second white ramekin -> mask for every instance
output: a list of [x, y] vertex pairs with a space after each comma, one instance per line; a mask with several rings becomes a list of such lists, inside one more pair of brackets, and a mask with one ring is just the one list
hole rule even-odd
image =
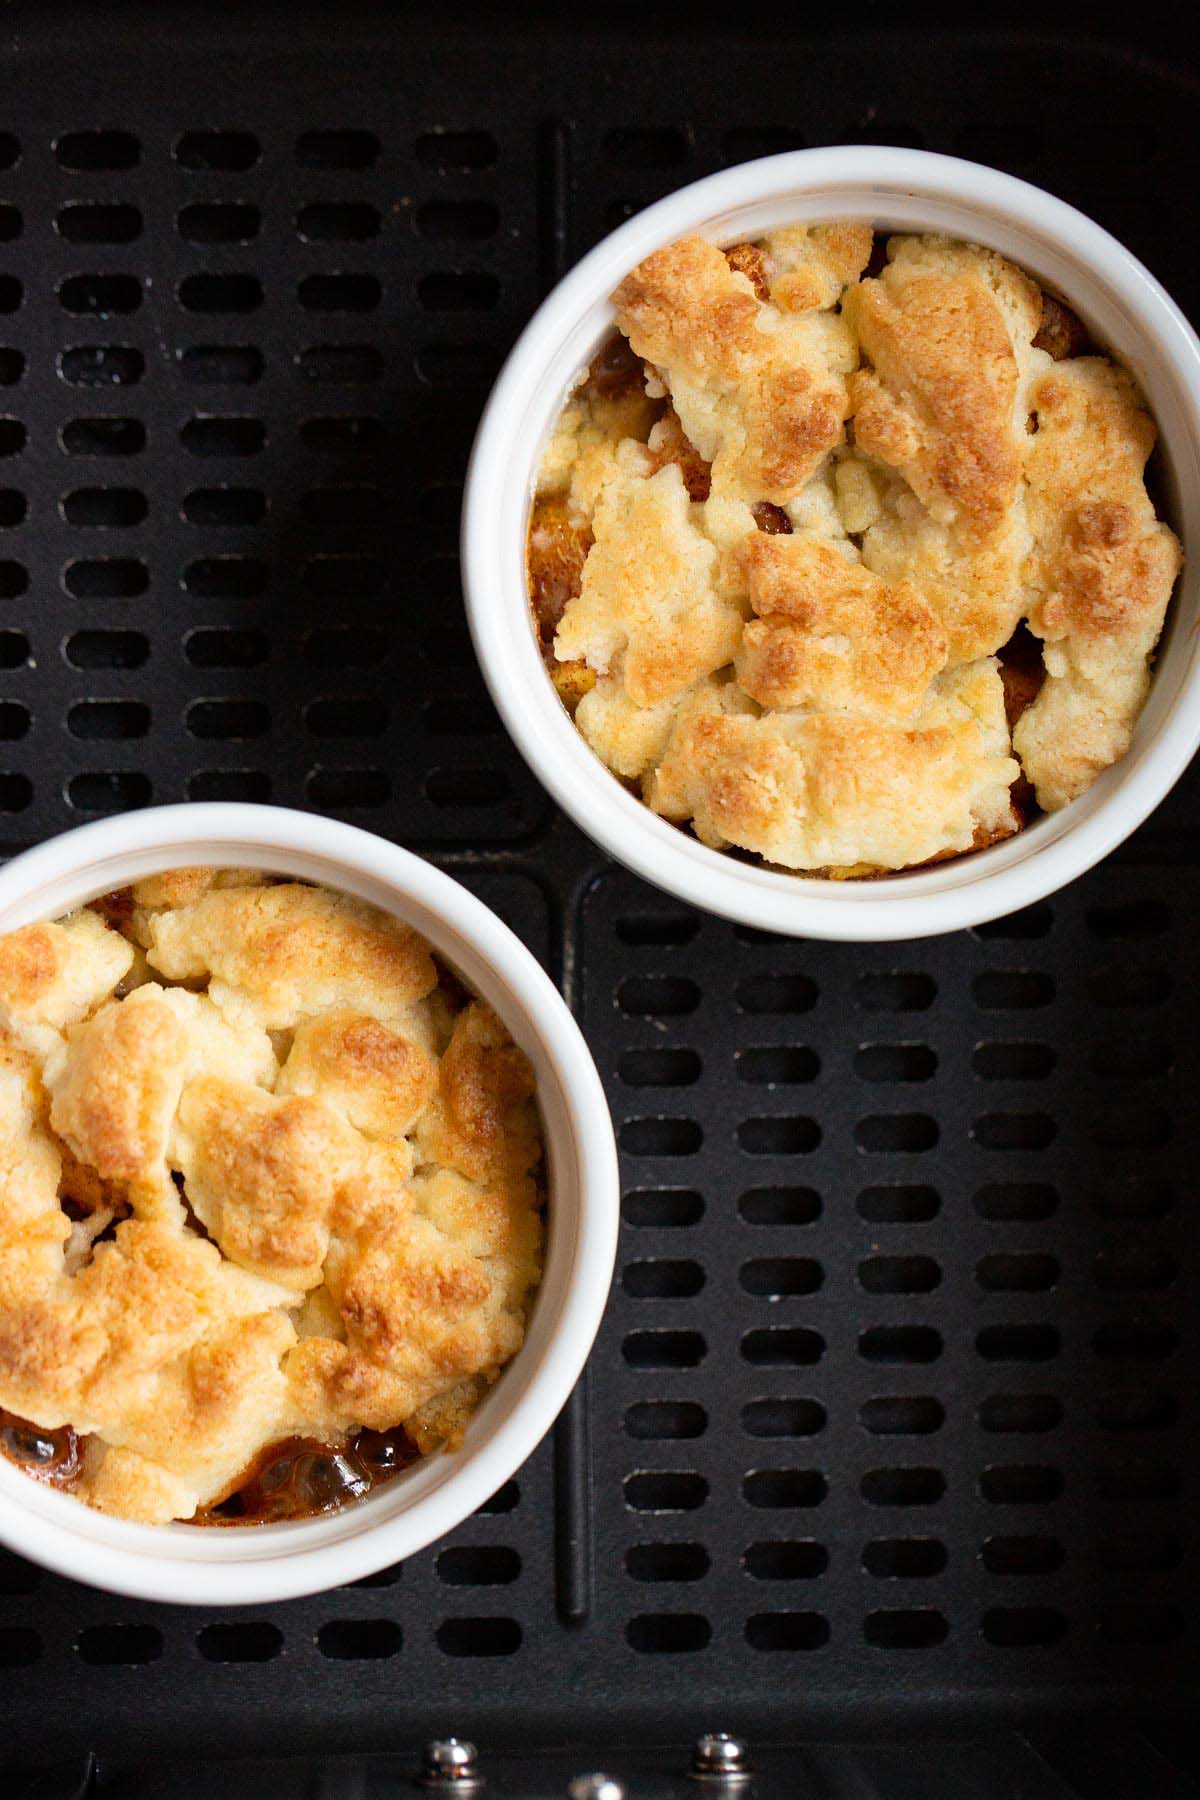
[[615, 1144], [607, 1103], [590, 1053], [560, 994], [526, 948], [485, 905], [427, 862], [367, 832], [314, 815], [267, 806], [200, 804], [149, 810], [85, 826], [18, 857], [0, 872], [0, 933], [68, 910], [149, 873], [189, 864], [257, 867], [324, 883], [381, 907], [413, 926], [499, 1014], [534, 1065], [545, 1138], [548, 1201], [546, 1261], [524, 1345], [473, 1417], [460, 1450], [434, 1455], [338, 1513], [300, 1522], [226, 1529], [146, 1525], [104, 1516], [70, 1496], [37, 1483], [0, 1457], [0, 1541], [27, 1558], [92, 1585], [151, 1600], [223, 1605], [272, 1602], [341, 1585], [394, 1564], [453, 1529], [511, 1477], [551, 1426], [579, 1375], [603, 1315], [615, 1256], [619, 1198]]
[[[739, 166], [683, 189], [636, 216], [596, 247], [552, 292], [520, 338], [493, 390], [473, 450], [464, 503], [462, 550], [464, 584], [475, 647], [495, 703], [520, 750], [555, 798], [607, 851], [649, 880], [699, 907], [762, 928], [798, 936], [853, 940], [908, 939], [968, 927], [1033, 903], [1088, 870], [1142, 822], [1178, 779], [1200, 741], [1200, 345], [1178, 308], [1145, 268], [1109, 234], [1076, 210], [1029, 184], [982, 166], [918, 151], [851, 145], [798, 152]], [[883, 229], [941, 232], [997, 249], [1061, 295], [1134, 373], [1157, 421], [1173, 524], [1193, 558], [1184, 569], [1149, 698], [1127, 755], [1072, 805], [990, 850], [885, 881], [835, 883], [754, 866], [712, 850], [652, 813], [607, 770], [572, 725], [547, 676], [533, 635], [526, 587], [525, 546], [531, 495], [542, 450], [570, 388], [613, 326], [610, 295], [622, 277], [653, 249], [696, 231], [723, 245], [755, 238], [779, 224], [866, 219]]]

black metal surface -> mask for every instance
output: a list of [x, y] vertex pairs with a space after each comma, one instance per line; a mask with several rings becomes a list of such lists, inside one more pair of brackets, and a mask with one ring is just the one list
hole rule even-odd
[[[1032, 915], [947, 941], [865, 949], [770, 941], [690, 913], [610, 867], [560, 820], [499, 729], [470, 656], [457, 586], [454, 525], [465, 458], [486, 382], [548, 281], [627, 211], [724, 162], [802, 142], [915, 142], [1005, 165], [1080, 204], [1121, 235], [1188, 305], [1198, 276], [1186, 170], [1200, 149], [1196, 74], [1168, 40], [870, 24], [845, 37], [755, 23], [575, 33], [369, 8], [332, 17], [270, 7], [239, 18], [168, 8], [7, 12], [0, 66], [0, 594], [0, 841], [12, 850], [107, 809], [187, 797], [262, 797], [337, 812], [434, 855], [501, 908], [568, 988], [607, 1082], [624, 1152], [626, 1223], [615, 1295], [582, 1397], [512, 1486], [447, 1544], [367, 1584], [280, 1607], [206, 1615], [116, 1599], [0, 1559], [1, 1761], [59, 1761], [97, 1749], [115, 1792], [192, 1792], [144, 1769], [165, 1759], [391, 1752], [441, 1728], [502, 1745], [680, 1741], [715, 1723], [767, 1740], [983, 1730], [1004, 1718], [1065, 1734], [1075, 1720], [1187, 1717], [1200, 1697], [1196, 1612], [1197, 1251], [1189, 1217], [1195, 1159], [1198, 789], [1193, 776], [1116, 860]], [[941, 1792], [887, 1757], [820, 1776], [829, 1792]], [[1019, 1752], [986, 1793], [1102, 1791], [1095, 1770], [1028, 1779]]]

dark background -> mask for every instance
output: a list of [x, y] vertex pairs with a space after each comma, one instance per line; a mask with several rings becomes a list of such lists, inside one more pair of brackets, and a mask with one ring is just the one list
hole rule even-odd
[[[966, 24], [944, 8], [859, 8], [839, 31], [814, 7], [505, 16], [491, 8], [60, 6], [0, 14], [0, 840], [8, 852], [107, 811], [188, 797], [269, 800], [336, 813], [434, 857], [498, 907], [568, 990], [605, 1077], [623, 1149], [625, 1226], [613, 1299], [583, 1394], [515, 1482], [445, 1544], [355, 1587], [278, 1607], [207, 1614], [124, 1601], [0, 1558], [0, 1756], [39, 1793], [336, 1795], [402, 1792], [420, 1739], [447, 1728], [478, 1736], [505, 1793], [560, 1794], [570, 1771], [720, 1725], [748, 1733], [767, 1772], [760, 1795], [1194, 1795], [1197, 1683], [1195, 1170], [1197, 786], [1192, 776], [1114, 860], [1046, 905], [975, 933], [907, 946], [837, 946], [775, 939], [695, 914], [611, 867], [556, 812], [498, 727], [465, 634], [455, 549], [464, 460], [490, 378], [543, 292], [597, 237], [650, 200], [716, 167], [780, 149], [847, 141], [924, 146], [1008, 168], [1082, 207], [1121, 237], [1190, 309], [1197, 290], [1198, 74], [1178, 22], [1139, 8], [1111, 32], [1086, 15], [1019, 7]], [[681, 1752], [643, 1761], [636, 1793], [665, 1794]], [[206, 1759], [294, 1757], [234, 1773]]]

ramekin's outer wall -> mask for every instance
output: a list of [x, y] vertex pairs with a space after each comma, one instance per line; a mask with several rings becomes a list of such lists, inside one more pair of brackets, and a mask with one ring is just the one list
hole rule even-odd
[[997, 248], [1064, 296], [1138, 377], [1158, 424], [1177, 530], [1186, 548], [1200, 542], [1200, 345], [1181, 313], [1148, 271], [1110, 235], [1073, 208], [1017, 179], [958, 159], [883, 147], [853, 146], [791, 153], [731, 169], [681, 190], [636, 216], [596, 247], [552, 292], [519, 340], [493, 391], [472, 453], [463, 516], [463, 573], [472, 634], [495, 703], [520, 750], [555, 798], [599, 844], [646, 879], [708, 911], [790, 935], [858, 940], [915, 938], [974, 925], [1030, 904], [1078, 876], [1129, 835], [1171, 788], [1200, 743], [1200, 569], [1186, 563], [1151, 693], [1128, 755], [1070, 807], [987, 852], [885, 882], [836, 884], [747, 865], [717, 853], [651, 813], [610, 775], [573, 727], [545, 674], [531, 629], [525, 579], [525, 541], [531, 493], [542, 449], [566, 394], [613, 323], [608, 296], [623, 274], [653, 249], [691, 231], [727, 244], [782, 223], [863, 217], [884, 228], [940, 231]]

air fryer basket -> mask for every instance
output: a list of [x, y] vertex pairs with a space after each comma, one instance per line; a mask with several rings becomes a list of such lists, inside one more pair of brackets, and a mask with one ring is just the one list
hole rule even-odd
[[[1196, 1614], [1197, 1238], [1189, 1225], [1196, 1137], [1200, 784], [1192, 776], [1117, 857], [1047, 905], [951, 939], [869, 948], [777, 940], [692, 913], [612, 867], [559, 817], [498, 726], [471, 655], [459, 592], [455, 539], [464, 463], [487, 382], [540, 295], [597, 236], [652, 198], [719, 165], [788, 147], [851, 140], [923, 145], [1006, 167], [1081, 205], [1130, 245], [1188, 307], [1200, 272], [1187, 169], [1200, 165], [1197, 70], [1156, 35], [939, 25], [924, 12], [835, 36], [812, 14], [528, 25], [436, 7], [87, 7], [6, 10], [0, 144], [0, 841], [7, 852], [114, 809], [185, 798], [264, 798], [348, 817], [436, 858], [497, 907], [567, 986], [605, 1078], [623, 1149], [625, 1226], [614, 1298], [585, 1382], [558, 1428], [516, 1480], [443, 1546], [355, 1587], [273, 1608], [205, 1614], [120, 1600], [0, 1556], [1, 1765], [32, 1770], [30, 1793], [402, 1793], [422, 1739], [451, 1730], [477, 1738], [497, 1794], [562, 1794], [568, 1775], [607, 1757], [646, 1795], [686, 1791], [684, 1745], [715, 1726], [746, 1736], [769, 1794], [1187, 1794], [1200, 1687]], [[212, 1757], [284, 1760], [205, 1774]]]

